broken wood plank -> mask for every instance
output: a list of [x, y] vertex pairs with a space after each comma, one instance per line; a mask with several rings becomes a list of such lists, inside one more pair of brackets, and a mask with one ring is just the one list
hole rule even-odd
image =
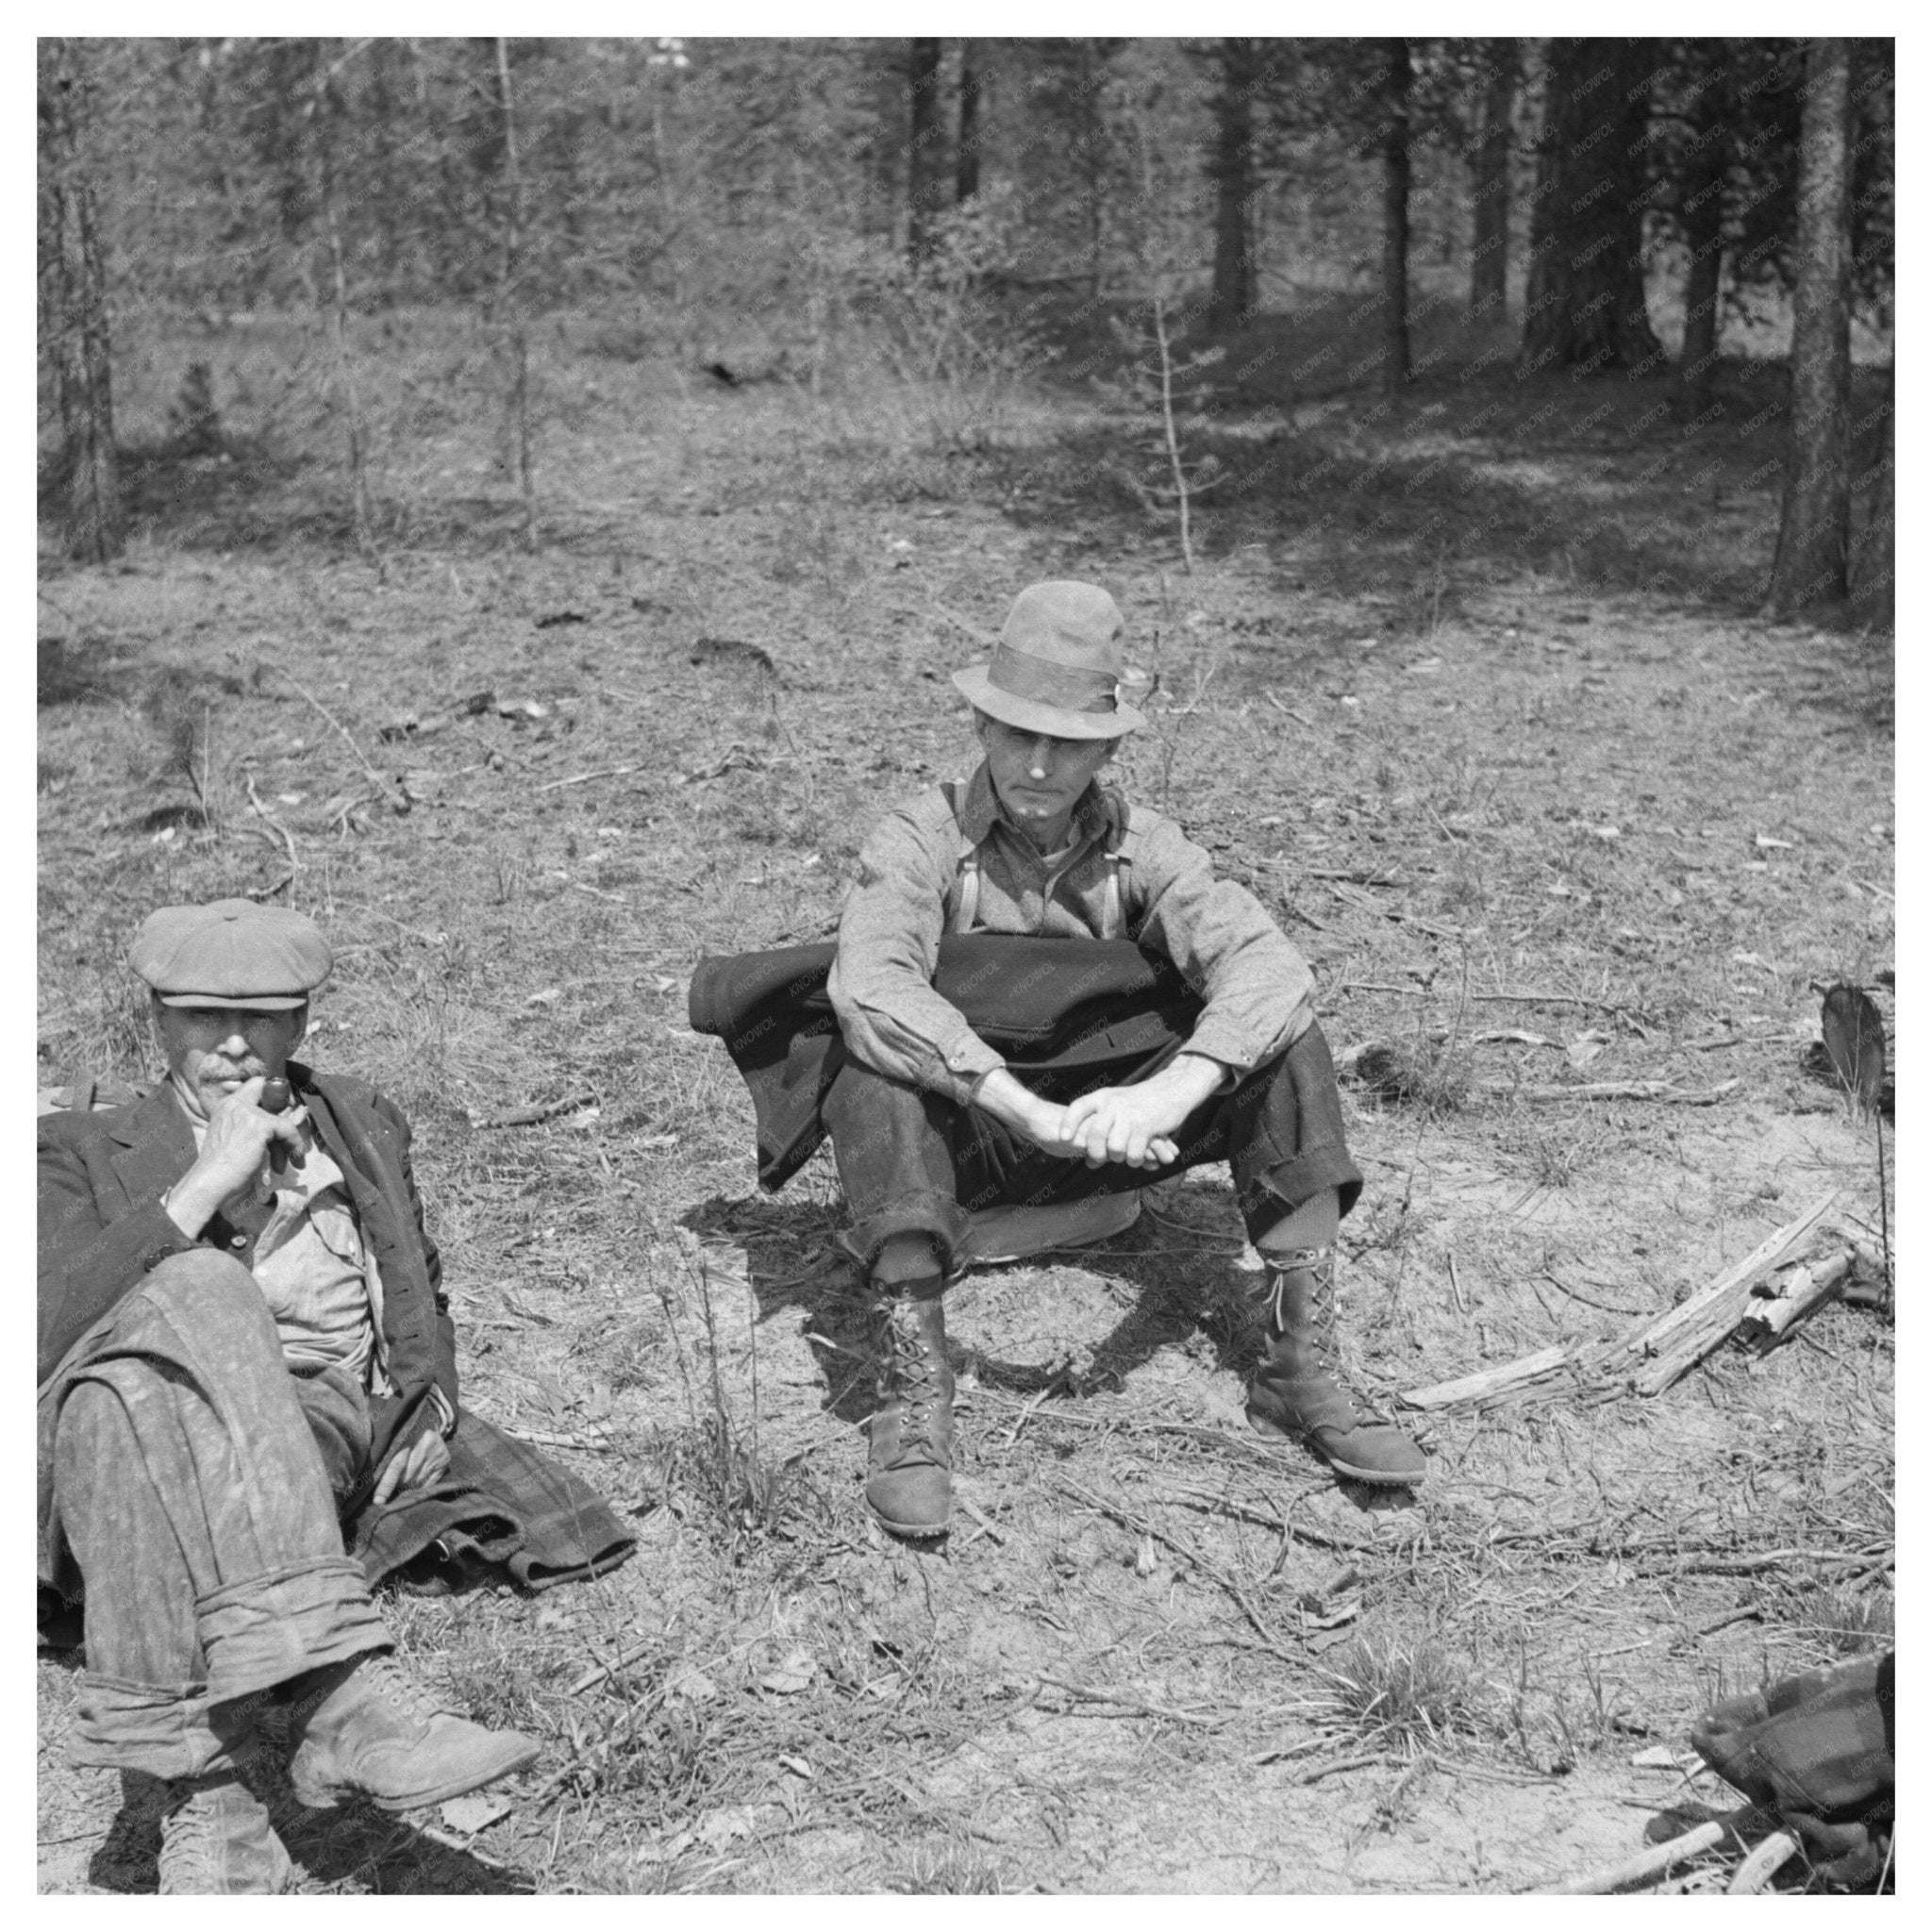
[[1555, 1374], [1573, 1362], [1572, 1351], [1559, 1343], [1489, 1370], [1403, 1393], [1399, 1399], [1407, 1406], [1429, 1409], [1472, 1405], [1482, 1406], [1500, 1401], [1548, 1376]]
[[1601, 1365], [1612, 1369], [1621, 1356], [1654, 1364], [1632, 1376], [1629, 1385], [1638, 1394], [1654, 1395], [1668, 1388], [1729, 1337], [1748, 1310], [1752, 1290], [1812, 1234], [1838, 1198], [1834, 1189], [1772, 1234], [1750, 1254], [1689, 1300], [1610, 1347]]
[[1847, 1249], [1812, 1267], [1799, 1269], [1789, 1277], [1778, 1296], [1755, 1301], [1739, 1327], [1740, 1338], [1752, 1345], [1760, 1357], [1769, 1353], [1794, 1326], [1826, 1303], [1840, 1298], [1853, 1263], [1854, 1254]]

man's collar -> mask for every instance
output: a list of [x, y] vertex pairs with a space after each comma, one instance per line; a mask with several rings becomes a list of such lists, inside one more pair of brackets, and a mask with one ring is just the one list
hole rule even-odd
[[[1016, 823], [1003, 811], [991, 786], [989, 764], [983, 759], [967, 785], [958, 814], [960, 829], [974, 847], [985, 841], [995, 823], [1003, 823], [1019, 836], [1025, 836]], [[1103, 836], [1116, 828], [1119, 822], [1119, 796], [1096, 778], [1091, 782], [1074, 808], [1073, 823], [1076, 842]]]

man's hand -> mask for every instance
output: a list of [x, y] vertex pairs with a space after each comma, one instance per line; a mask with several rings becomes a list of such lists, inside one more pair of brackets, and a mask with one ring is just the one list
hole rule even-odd
[[258, 1105], [265, 1080], [258, 1075], [248, 1080], [212, 1109], [203, 1147], [192, 1166], [169, 1193], [166, 1211], [184, 1234], [195, 1239], [225, 1202], [254, 1182], [261, 1171], [269, 1145], [279, 1141], [299, 1156], [308, 1109], [299, 1106], [277, 1115], [262, 1111]]
[[1061, 1131], [1070, 1154], [1082, 1154], [1091, 1168], [1111, 1161], [1152, 1170], [1178, 1161], [1181, 1152], [1173, 1137], [1184, 1122], [1219, 1088], [1224, 1073], [1220, 1063], [1200, 1056], [1182, 1054], [1166, 1069], [1147, 1080], [1124, 1087], [1102, 1089], [1076, 1098], [1065, 1108]]
[[1010, 1130], [1048, 1153], [1066, 1158], [1076, 1158], [1079, 1150], [1067, 1144], [1063, 1130], [1067, 1109], [1033, 1093], [1003, 1067], [990, 1072], [979, 1085], [973, 1103]]
[[449, 1472], [450, 1457], [445, 1441], [432, 1430], [418, 1437], [406, 1450], [393, 1456], [380, 1474], [372, 1500], [374, 1506], [385, 1505], [396, 1493], [434, 1485]]

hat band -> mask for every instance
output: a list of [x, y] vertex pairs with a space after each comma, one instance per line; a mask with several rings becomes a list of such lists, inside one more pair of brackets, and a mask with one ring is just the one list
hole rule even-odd
[[988, 684], [1010, 695], [1038, 702], [1061, 709], [1079, 712], [1111, 713], [1117, 710], [1117, 678], [1108, 673], [1056, 663], [1018, 650], [1003, 642], [996, 645], [988, 668]]

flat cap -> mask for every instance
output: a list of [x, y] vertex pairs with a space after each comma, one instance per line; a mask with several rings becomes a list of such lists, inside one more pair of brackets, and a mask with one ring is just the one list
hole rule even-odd
[[138, 932], [127, 955], [129, 966], [171, 1007], [219, 1005], [256, 1010], [289, 1010], [303, 1005], [327, 976], [334, 961], [330, 945], [311, 918], [288, 908], [265, 907], [240, 897], [200, 906], [168, 907], [151, 913]]

